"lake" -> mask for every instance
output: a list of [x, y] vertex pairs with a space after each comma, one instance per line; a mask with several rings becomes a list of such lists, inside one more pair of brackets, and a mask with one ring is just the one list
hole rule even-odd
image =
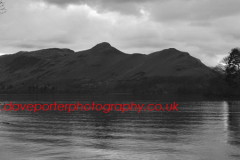
[[50, 103], [54, 102], [63, 103], [75, 103], [79, 102], [84, 104], [93, 102], [103, 104], [110, 103], [123, 104], [132, 102], [142, 104], [169, 104], [174, 102], [178, 103], [178, 111], [143, 111], [139, 113], [133, 111], [123, 112], [111, 111], [108, 113], [93, 111], [75, 111], [70, 113], [66, 112], [55, 111], [39, 112], [35, 113], [27, 111], [0, 111], [0, 160], [66, 160], [70, 159], [75, 160], [79, 159], [96, 160], [163, 160], [240, 160], [240, 101], [212, 100], [207, 100], [203, 98], [169, 97], [146, 97], [116, 96], [108, 97], [84, 96], [62, 96], [56, 95], [34, 96], [16, 96], [0, 95], [1, 110], [3, 105], [11, 102], [16, 103]]

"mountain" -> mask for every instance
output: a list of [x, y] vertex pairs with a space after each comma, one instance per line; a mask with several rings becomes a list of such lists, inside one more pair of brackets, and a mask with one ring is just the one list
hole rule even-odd
[[69, 49], [62, 49], [54, 48], [28, 52], [22, 52], [24, 51], [9, 55], [0, 56], [0, 79], [1, 93], [59, 93], [74, 92], [81, 93], [97, 91], [102, 92], [112, 91], [117, 92], [131, 92], [145, 88], [152, 88], [161, 90], [170, 84], [174, 84], [175, 90], [180, 88], [184, 85], [192, 83], [195, 85], [202, 87], [203, 81], [215, 75], [214, 72], [199, 60], [189, 55], [189, 53], [176, 50], [178, 49], [171, 48], [156, 52], [147, 55], [143, 54], [126, 54], [113, 47], [108, 42], [103, 42], [87, 50], [76, 52]]

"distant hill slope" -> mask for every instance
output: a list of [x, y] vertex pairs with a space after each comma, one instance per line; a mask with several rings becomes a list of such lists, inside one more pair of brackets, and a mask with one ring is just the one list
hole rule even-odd
[[[61, 49], [55, 48], [29, 52], [20, 52], [10, 55], [5, 55], [0, 57], [0, 91], [3, 93], [23, 93], [34, 92], [38, 93], [51, 92], [69, 92], [74, 91], [78, 92], [97, 89], [112, 89], [117, 87], [124, 82], [131, 82], [133, 84], [142, 80], [150, 79], [158, 77], [173, 77], [180, 79], [184, 77], [206, 79], [212, 77], [214, 74], [211, 69], [207, 67], [199, 60], [191, 56], [187, 52], [182, 52], [172, 48], [152, 53], [148, 55], [140, 54], [126, 54], [111, 46], [109, 43], [103, 42], [88, 50], [77, 52], [75, 52], [69, 49]], [[161, 82], [161, 78], [160, 78], [156, 85]]]

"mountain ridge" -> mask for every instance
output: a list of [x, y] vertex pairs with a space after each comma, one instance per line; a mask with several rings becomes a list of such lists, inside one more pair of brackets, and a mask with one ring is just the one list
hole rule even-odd
[[161, 78], [164, 77], [174, 77], [178, 79], [184, 79], [185, 77], [189, 77], [189, 79], [206, 79], [212, 77], [214, 74], [211, 69], [206, 66], [199, 60], [193, 57], [188, 52], [182, 52], [174, 48], [171, 48], [151, 53], [147, 55], [143, 54], [127, 54], [113, 47], [108, 42], [102, 42], [87, 50], [76, 52], [70, 49], [63, 49], [55, 48], [45, 49], [29, 52], [20, 52], [2, 57], [0, 57], [0, 75], [1, 73], [0, 81], [1, 91], [2, 93], [9, 92], [11, 93], [38, 92], [42, 91], [41, 87], [45, 86], [45, 90], [49, 91], [52, 87], [51, 91], [58, 92], [64, 92], [68, 90], [73, 91], [88, 91], [98, 89], [110, 90], [117, 88], [123, 84], [122, 82], [131, 83], [132, 86], [137, 85], [141, 81], [148, 79], [147, 83], [158, 77], [160, 80], [154, 80], [155, 86], [162, 83]]

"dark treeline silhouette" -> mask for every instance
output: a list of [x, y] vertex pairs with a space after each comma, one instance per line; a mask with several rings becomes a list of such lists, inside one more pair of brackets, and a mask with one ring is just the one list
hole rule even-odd
[[6, 9], [3, 1], [1, 0], [0, 1], [0, 14], [2, 14], [6, 12]]
[[233, 49], [232, 49], [228, 56], [224, 58], [223, 59], [220, 64], [215, 67], [214, 70], [216, 74], [216, 76], [212, 78], [208, 81], [208, 89], [206, 90], [205, 95], [210, 96], [232, 97], [239, 97], [240, 95], [240, 50], [239, 48], [235, 48]]
[[156, 76], [154, 77], [147, 77], [139, 80], [125, 81], [120, 81], [116, 87], [115, 90], [121, 92], [127, 92], [135, 94], [153, 94], [151, 95], [158, 94], [200, 94], [204, 93], [204, 89], [206, 84], [206, 82], [205, 78], [200, 78], [190, 77], [184, 76], [186, 77], [175, 77], [171, 76], [167, 77]]
[[[111, 84], [107, 84], [103, 82], [97, 82], [93, 80], [83, 84], [81, 83], [69, 83], [67, 86], [66, 84], [63, 86], [54, 84], [34, 83], [30, 84], [22, 83], [21, 86], [17, 85], [10, 85], [4, 86], [2, 83], [0, 93], [5, 93], [9, 94], [13, 93], [26, 94], [33, 94], [62, 93], [85, 94], [92, 94], [96, 93], [96, 94], [119, 93], [124, 93], [138, 95], [146, 95], [169, 94], [204, 94], [207, 87], [207, 80], [203, 77], [177, 77], [171, 76], [167, 77], [155, 76], [153, 77], [144, 77], [139, 79], [127, 80], [122, 80], [115, 82]], [[18, 88], [26, 88], [20, 90]]]

